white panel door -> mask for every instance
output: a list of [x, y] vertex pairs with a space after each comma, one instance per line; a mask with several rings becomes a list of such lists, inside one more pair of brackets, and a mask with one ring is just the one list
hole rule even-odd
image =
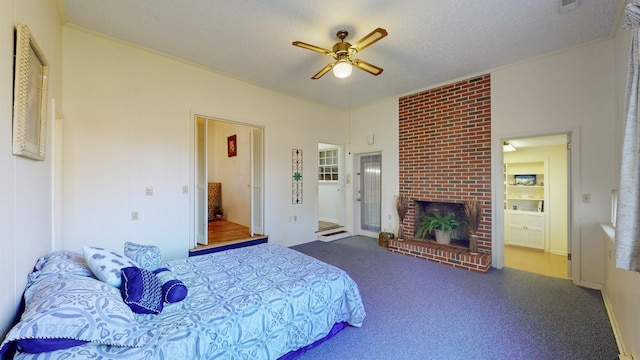
[[263, 223], [263, 170], [263, 154], [262, 129], [258, 128], [253, 128], [250, 132], [250, 152], [251, 182], [250, 186], [251, 190], [251, 220], [250, 233], [252, 237], [255, 234], [264, 234]]
[[208, 199], [207, 176], [207, 120], [198, 116], [196, 119], [196, 203], [196, 219], [195, 223], [196, 229], [196, 240], [198, 244], [208, 245], [208, 213], [207, 209]]

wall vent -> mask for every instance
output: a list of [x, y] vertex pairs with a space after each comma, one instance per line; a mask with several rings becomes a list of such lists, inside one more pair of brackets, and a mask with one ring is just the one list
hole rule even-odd
[[575, 9], [579, 6], [579, 0], [559, 0], [559, 12], [561, 13], [565, 13]]

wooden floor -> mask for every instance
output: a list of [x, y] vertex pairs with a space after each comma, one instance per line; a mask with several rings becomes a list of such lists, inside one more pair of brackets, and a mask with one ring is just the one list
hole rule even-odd
[[548, 253], [542, 251], [515, 246], [508, 245], [504, 247], [504, 266], [515, 269], [539, 274], [559, 278], [568, 279], [567, 272], [567, 260], [566, 256], [557, 255]]
[[323, 221], [319, 221], [318, 224], [318, 232], [319, 232], [341, 227], [340, 226], [340, 225], [335, 223]]
[[224, 220], [217, 220], [208, 222], [208, 244], [206, 245], [198, 244], [194, 250], [199, 250], [236, 243], [264, 238], [264, 235], [254, 234], [254, 237], [250, 236], [249, 228], [235, 223]]

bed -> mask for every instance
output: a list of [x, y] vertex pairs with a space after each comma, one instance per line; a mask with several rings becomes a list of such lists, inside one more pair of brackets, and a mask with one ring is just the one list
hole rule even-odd
[[[99, 280], [83, 260], [83, 255], [66, 251], [56, 252], [39, 260], [33, 273], [29, 275], [25, 296], [25, 311], [20, 322], [10, 331], [2, 344], [2, 351], [17, 347], [16, 359], [294, 359], [307, 348], [333, 335], [346, 326], [360, 327], [366, 314], [357, 285], [343, 270], [288, 248], [268, 243], [172, 261], [162, 264], [188, 292], [182, 301], [165, 302], [159, 314], [140, 314], [132, 311], [124, 301], [125, 275], [120, 289]], [[74, 319], [76, 308], [65, 314], [67, 306], [82, 306], [80, 319]], [[72, 335], [54, 334], [70, 330]]]

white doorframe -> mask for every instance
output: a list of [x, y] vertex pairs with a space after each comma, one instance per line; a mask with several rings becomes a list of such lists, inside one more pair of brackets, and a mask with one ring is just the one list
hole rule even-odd
[[[345, 207], [344, 190], [345, 183], [344, 166], [345, 159], [343, 151], [343, 146], [329, 142], [323, 141], [318, 141], [316, 156], [316, 170], [320, 167], [318, 156], [321, 144], [329, 145], [337, 147], [338, 153], [338, 180], [336, 184], [335, 183], [336, 189], [335, 197], [332, 197], [333, 203], [336, 209], [336, 218], [334, 220], [339, 226], [344, 226]], [[318, 202], [316, 207], [317, 215], [317, 224], [321, 219], [320, 206], [320, 202], [322, 198], [321, 189], [321, 184], [317, 175], [316, 178], [316, 184], [317, 190], [316, 190]]]
[[[202, 226], [197, 220], [199, 216], [198, 206], [200, 205], [199, 196], [205, 196], [204, 203], [207, 206], [206, 198], [208, 190], [199, 195], [198, 186], [198, 159], [197, 152], [199, 151], [198, 146], [198, 132], [197, 119], [200, 118], [204, 119], [206, 124], [209, 121], [220, 121], [245, 126], [252, 129], [259, 129], [262, 135], [261, 139], [261, 143], [259, 147], [251, 146], [250, 152], [255, 150], [260, 152], [259, 157], [252, 153], [252, 156], [259, 159], [260, 163], [253, 165], [251, 171], [261, 171], [258, 177], [261, 181], [259, 198], [246, 206], [251, 206], [251, 218], [249, 219], [252, 224], [261, 224], [261, 229], [262, 234], [266, 234], [266, 230], [264, 222], [264, 215], [265, 181], [265, 168], [264, 164], [265, 160], [264, 152], [265, 134], [264, 127], [262, 126], [239, 122], [210, 116], [200, 115], [197, 113], [191, 113], [191, 124], [192, 128], [191, 136], [193, 143], [190, 159], [190, 180], [191, 188], [196, 190], [191, 192], [190, 211], [189, 217], [190, 235], [189, 242], [191, 250], [197, 246], [198, 234]], [[254, 205], [256, 209], [260, 209], [259, 214], [254, 214]], [[249, 184], [250, 190], [253, 194], [253, 184]], [[208, 227], [208, 222], [204, 221], [204, 228]], [[254, 176], [259, 174], [252, 174], [252, 181]], [[207, 215], [206, 208], [203, 214]], [[207, 136], [205, 131], [205, 141]]]
[[571, 279], [575, 285], [584, 285], [581, 279], [580, 264], [580, 216], [578, 211], [581, 191], [580, 180], [580, 127], [569, 129], [562, 129], [554, 132], [538, 133], [524, 133], [509, 135], [502, 135], [494, 139], [492, 146], [492, 223], [494, 224], [492, 236], [492, 265], [501, 270], [504, 266], [504, 233], [505, 222], [504, 215], [503, 170], [504, 158], [502, 148], [503, 142], [508, 139], [535, 137], [563, 134], [568, 134], [571, 144], [572, 150], [567, 158], [568, 194], [569, 200], [567, 206], [568, 216], [567, 237], [568, 241], [567, 248], [571, 259], [568, 264], [571, 270]]

